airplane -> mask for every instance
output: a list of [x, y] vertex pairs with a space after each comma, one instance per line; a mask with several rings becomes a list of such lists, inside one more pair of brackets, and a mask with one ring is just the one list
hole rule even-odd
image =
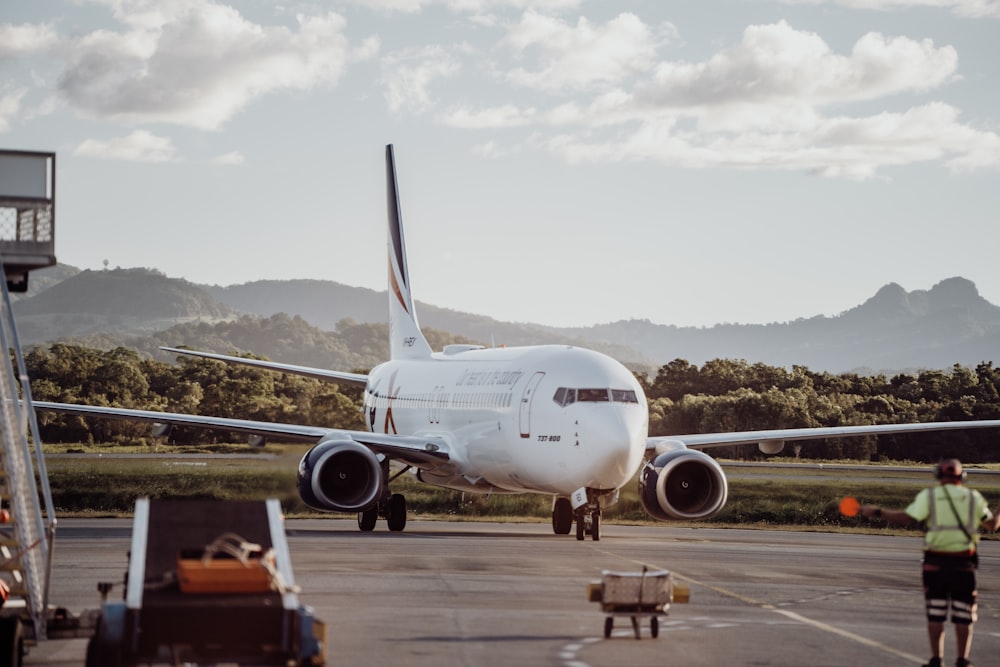
[[778, 454], [786, 441], [882, 434], [1000, 427], [1000, 420], [824, 427], [648, 437], [648, 403], [638, 379], [624, 365], [602, 353], [570, 345], [507, 347], [455, 344], [433, 351], [421, 331], [415, 310], [404, 238], [393, 145], [386, 146], [390, 359], [362, 375], [176, 348], [163, 350], [364, 387], [363, 406], [368, 432], [311, 425], [282, 424], [196, 415], [35, 401], [34, 408], [70, 414], [146, 421], [158, 425], [194, 426], [249, 434], [253, 443], [269, 437], [314, 442], [297, 467], [298, 495], [310, 508], [356, 513], [360, 531], [372, 531], [381, 517], [390, 531], [403, 531], [407, 520], [406, 498], [389, 490], [391, 482], [407, 472], [426, 484], [481, 494], [531, 493], [552, 496], [552, 532], [567, 536], [576, 526], [576, 538], [599, 540], [602, 511], [617, 502], [620, 489], [638, 473], [639, 501], [650, 516], [663, 521], [706, 519], [720, 512], [728, 499], [728, 483], [722, 467], [702, 449], [755, 442], [765, 454]]

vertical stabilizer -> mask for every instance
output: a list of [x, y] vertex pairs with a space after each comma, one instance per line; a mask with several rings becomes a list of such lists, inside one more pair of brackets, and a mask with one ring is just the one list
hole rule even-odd
[[391, 359], [425, 358], [431, 355], [431, 348], [421, 332], [418, 323], [410, 287], [399, 201], [393, 150], [391, 143], [386, 148], [387, 201], [388, 215], [388, 284], [390, 353]]

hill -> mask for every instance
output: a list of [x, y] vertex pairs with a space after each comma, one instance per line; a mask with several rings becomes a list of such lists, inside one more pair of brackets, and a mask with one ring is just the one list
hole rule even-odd
[[168, 278], [160, 272], [148, 269], [117, 269], [101, 271], [78, 271], [42, 290], [18, 300], [13, 307], [22, 344], [27, 345], [99, 334], [121, 335], [156, 332], [187, 321], [216, 322], [237, 318], [239, 312], [207, 295], [202, 288], [183, 280]]
[[682, 358], [696, 364], [715, 358], [731, 358], [787, 367], [795, 364], [833, 372], [860, 371], [892, 371], [923, 368], [948, 368], [957, 363], [972, 367], [982, 361], [1000, 360], [1000, 308], [981, 297], [973, 282], [956, 276], [940, 282], [931, 289], [908, 292], [896, 283], [887, 284], [862, 304], [833, 317], [821, 316], [774, 324], [728, 324], [705, 328], [681, 328], [634, 320], [562, 331], [588, 340], [631, 345], [650, 358], [660, 360]]
[[[773, 324], [724, 324], [711, 327], [675, 327], [637, 319], [577, 328], [559, 328], [500, 321], [419, 302], [421, 326], [436, 330], [441, 340], [464, 340], [488, 344], [519, 345], [549, 343], [582, 345], [602, 350], [634, 368], [650, 371], [678, 357], [699, 365], [714, 358], [733, 358], [779, 366], [803, 365], [817, 371], [890, 372], [923, 368], [948, 368], [957, 363], [968, 366], [1000, 358], [1000, 308], [982, 298], [973, 282], [958, 276], [941, 281], [929, 290], [907, 291], [895, 282], [884, 286], [863, 303], [834, 317], [820, 316]], [[365, 351], [341, 350], [342, 342], [318, 341], [328, 333], [361, 323], [385, 324], [386, 293], [319, 280], [259, 281], [226, 287], [197, 285], [148, 269], [119, 269], [107, 271], [77, 271], [64, 267], [50, 286], [19, 299], [14, 308], [24, 345], [72, 339], [103, 347], [122, 343], [154, 353], [158, 344], [183, 344], [226, 352], [235, 349], [250, 351], [287, 362], [322, 366], [338, 361], [369, 361], [381, 353], [370, 345]], [[283, 313], [289, 321], [268, 321]], [[43, 283], [32, 276], [32, 287]], [[353, 345], [365, 345], [357, 336]]]

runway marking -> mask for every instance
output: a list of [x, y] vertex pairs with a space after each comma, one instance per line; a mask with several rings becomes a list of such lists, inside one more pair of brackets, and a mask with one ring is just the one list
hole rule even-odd
[[563, 663], [564, 667], [590, 667], [588, 663], [577, 659], [577, 653], [588, 645], [600, 641], [600, 638], [587, 638], [580, 641], [569, 644], [563, 647], [560, 652], [559, 656]]
[[[923, 664], [923, 659], [887, 645], [826, 623], [809, 618], [795, 612], [779, 608], [774, 605], [716, 586], [704, 583], [666, 567], [630, 559], [594, 546], [594, 550], [619, 559], [655, 570], [660, 569], [667, 570], [673, 573], [675, 577], [690, 584], [700, 586], [748, 605], [772, 612], [822, 631], [889, 654], [916, 664]], [[565, 667], [589, 667], [586, 663], [575, 660], [577, 651], [573, 653], [573, 663], [565, 663]], [[593, 638], [589, 643], [599, 642], [601, 638]], [[719, 627], [726, 627], [734, 624], [718, 624]]]
[[778, 608], [774, 605], [751, 598], [720, 587], [707, 584], [686, 576], [673, 572], [676, 577], [695, 585], [702, 586], [718, 593], [745, 603], [780, 615], [823, 631], [890, 654], [917, 664], [923, 664], [923, 659], [916, 656], [894, 648], [885, 644], [820, 621], [814, 620], [792, 611]]

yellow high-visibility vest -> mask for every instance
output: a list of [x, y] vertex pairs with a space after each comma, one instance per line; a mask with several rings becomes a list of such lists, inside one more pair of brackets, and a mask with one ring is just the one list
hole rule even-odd
[[925, 550], [946, 553], [960, 553], [974, 550], [979, 539], [978, 530], [981, 521], [990, 518], [991, 514], [984, 498], [978, 491], [954, 484], [944, 484], [922, 490], [906, 510], [907, 514], [919, 521], [926, 521]]

